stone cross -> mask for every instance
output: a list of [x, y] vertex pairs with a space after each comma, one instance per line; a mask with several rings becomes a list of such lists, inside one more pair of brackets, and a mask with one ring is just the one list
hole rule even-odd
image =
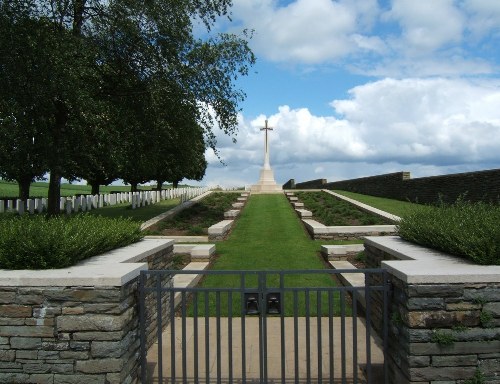
[[268, 131], [273, 129], [272, 127], [268, 127], [268, 121], [266, 118], [265, 122], [265, 126], [259, 130], [264, 130], [265, 132], [265, 151], [264, 168], [266, 169], [270, 169], [269, 156], [269, 150], [268, 135]]

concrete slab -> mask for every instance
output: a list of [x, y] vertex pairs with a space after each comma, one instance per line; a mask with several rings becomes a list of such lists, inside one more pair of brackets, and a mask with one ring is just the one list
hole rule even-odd
[[304, 203], [300, 202], [292, 202], [292, 206], [295, 208], [304, 208]]

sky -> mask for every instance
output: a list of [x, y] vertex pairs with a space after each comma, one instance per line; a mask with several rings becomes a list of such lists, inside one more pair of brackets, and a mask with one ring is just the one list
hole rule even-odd
[[247, 98], [241, 105], [236, 143], [216, 129], [220, 159], [209, 149], [206, 154], [208, 165], [202, 185], [234, 187], [256, 184], [264, 159], [264, 134], [260, 130], [267, 118], [273, 130], [269, 134], [271, 166], [278, 185], [293, 179], [298, 182], [321, 178], [334, 181], [408, 170], [413, 177], [419, 177], [500, 168], [500, 0], [233, 0], [231, 22], [221, 18], [217, 23], [213, 32], [241, 33], [243, 29], [254, 30], [250, 45], [258, 61], [249, 75], [234, 84], [246, 92]]

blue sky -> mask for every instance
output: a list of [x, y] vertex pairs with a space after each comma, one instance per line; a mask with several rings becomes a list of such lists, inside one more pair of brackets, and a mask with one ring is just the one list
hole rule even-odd
[[257, 181], [263, 162], [263, 135], [259, 129], [267, 118], [274, 129], [270, 136], [271, 164], [278, 184], [293, 178], [298, 182], [323, 177], [331, 181], [399, 171], [410, 171], [413, 177], [500, 168], [500, 0], [307, 0], [284, 1], [270, 0], [233, 0], [232, 23], [220, 19], [214, 31], [239, 33], [244, 27], [255, 31], [250, 43], [258, 62], [248, 77], [239, 80], [237, 84], [248, 94], [242, 106], [236, 144], [222, 134], [218, 134], [218, 147], [225, 166], [208, 150], [209, 167], [201, 184], [233, 186], [250, 185]]

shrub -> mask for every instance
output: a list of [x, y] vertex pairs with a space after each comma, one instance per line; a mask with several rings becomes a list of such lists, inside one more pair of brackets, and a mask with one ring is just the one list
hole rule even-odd
[[0, 269], [41, 269], [62, 268], [73, 265], [79, 261], [119, 247], [127, 245], [140, 240], [143, 236], [140, 231], [140, 224], [127, 219], [113, 219], [83, 214], [70, 217], [59, 217], [47, 218], [41, 215], [31, 216], [27, 215], [21, 216], [0, 215]]
[[500, 216], [500, 206], [484, 202], [470, 203], [461, 198], [454, 204], [440, 203], [437, 207], [423, 206], [417, 206], [408, 211], [402, 218], [398, 225], [398, 234], [405, 240], [452, 254], [470, 259], [478, 264], [489, 265], [500, 265]]

